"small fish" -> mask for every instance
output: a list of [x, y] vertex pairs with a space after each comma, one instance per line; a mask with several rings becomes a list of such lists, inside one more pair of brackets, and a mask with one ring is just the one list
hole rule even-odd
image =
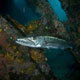
[[37, 36], [35, 37], [30, 37], [18, 39], [17, 38], [16, 43], [17, 43], [24, 46], [38, 48], [50, 48], [63, 49], [72, 48], [72, 46], [65, 40], [54, 37], [48, 36]]

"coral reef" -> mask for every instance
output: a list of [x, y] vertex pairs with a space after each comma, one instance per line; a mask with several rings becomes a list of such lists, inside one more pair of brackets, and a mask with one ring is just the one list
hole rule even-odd
[[[18, 24], [13, 21], [15, 25], [16, 27], [17, 25], [18, 30], [11, 24], [13, 23], [11, 23], [3, 17], [0, 17], [0, 79], [3, 80], [1, 79], [8, 80], [23, 80], [21, 79], [28, 80], [34, 80], [32, 79], [39, 80], [46, 80], [46, 76], [49, 75], [49, 80], [52, 79], [54, 79], [54, 77], [50, 75], [51, 70], [50, 69], [46, 62], [46, 59], [44, 54], [44, 50], [34, 49], [32, 48], [31, 50], [30, 48], [21, 46], [15, 43], [16, 38], [21, 37], [22, 37], [22, 34], [20, 32], [21, 28], [25, 28], [26, 31], [29, 31], [28, 29], [27, 28], [26, 28], [20, 24]], [[38, 27], [35, 25], [37, 25], [37, 21], [35, 21], [30, 24], [31, 25]], [[24, 34], [25, 34], [29, 32], [25, 32]], [[31, 31], [33, 31], [31, 28], [30, 30]], [[44, 67], [44, 68], [42, 67], [43, 65]]]

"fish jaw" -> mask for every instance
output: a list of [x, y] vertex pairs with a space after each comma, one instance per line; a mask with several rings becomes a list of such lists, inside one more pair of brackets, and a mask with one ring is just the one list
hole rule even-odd
[[21, 45], [23, 46], [34, 47], [35, 47], [34, 41], [33, 43], [31, 40], [23, 38], [24, 39], [18, 39], [17, 38], [16, 43]]
[[23, 39], [18, 39], [17, 38], [16, 43], [21, 45], [24, 46], [37, 48], [40, 48], [42, 46], [40, 44], [36, 44], [36, 40], [35, 40], [31, 38], [21, 38]]

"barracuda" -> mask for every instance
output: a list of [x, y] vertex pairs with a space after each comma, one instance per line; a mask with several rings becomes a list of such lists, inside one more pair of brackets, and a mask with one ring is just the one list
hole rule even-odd
[[24, 46], [38, 48], [52, 48], [61, 49], [72, 48], [72, 46], [66, 41], [65, 40], [54, 37], [48, 36], [39, 36], [35, 37], [30, 37], [18, 39], [17, 38], [16, 43], [17, 43]]

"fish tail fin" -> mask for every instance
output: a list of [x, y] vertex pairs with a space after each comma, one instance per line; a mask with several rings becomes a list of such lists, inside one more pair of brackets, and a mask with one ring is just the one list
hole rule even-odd
[[64, 51], [68, 51], [72, 53], [73, 52], [75, 51], [77, 45], [75, 44], [77, 43], [70, 43], [70, 46], [66, 49], [64, 49]]
[[77, 44], [75, 42], [72, 46], [72, 51], [75, 51]]
[[76, 43], [72, 43], [70, 48], [68, 48], [69, 51], [74, 52], [76, 48], [77, 44], [76, 46]]

